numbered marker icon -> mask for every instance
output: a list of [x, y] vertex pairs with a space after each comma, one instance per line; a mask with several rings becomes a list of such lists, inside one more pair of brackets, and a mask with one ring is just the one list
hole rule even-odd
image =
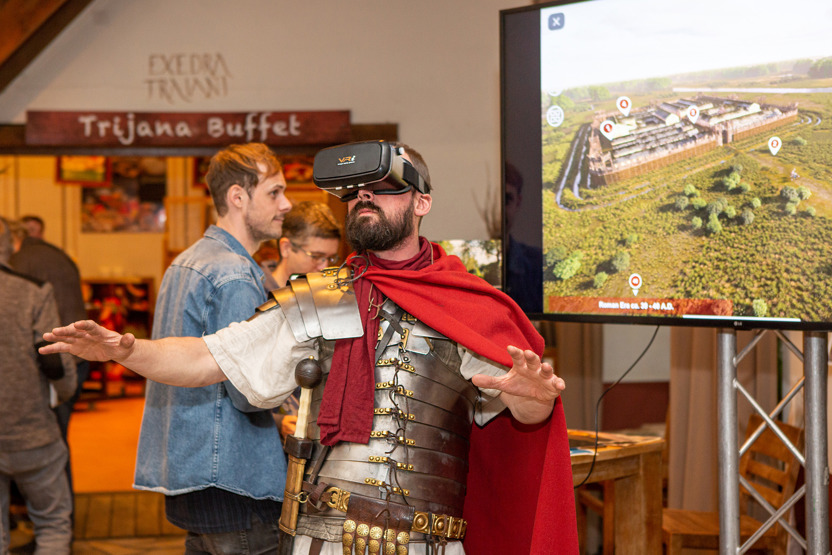
[[782, 145], [780, 138], [776, 136], [774, 136], [769, 139], [768, 144], [769, 149], [772, 154], [776, 156], [780, 149]]
[[687, 116], [691, 123], [695, 124], [699, 116], [699, 111], [698, 107], [694, 106], [690, 106], [687, 111]]
[[640, 288], [642, 284], [642, 279], [640, 275], [636, 273], [632, 273], [628, 278], [628, 282], [633, 292], [634, 296], [637, 295]]
[[612, 140], [614, 135], [615, 123], [610, 120], [604, 120], [600, 125], [599, 130], [608, 140]]
[[562, 108], [558, 106], [552, 106], [547, 110], [547, 114], [546, 116], [548, 124], [553, 127], [559, 127], [563, 123], [564, 119], [564, 112]]
[[617, 99], [617, 106], [619, 110], [625, 117], [629, 116], [630, 111], [632, 106], [631, 100], [626, 96], [622, 96]]

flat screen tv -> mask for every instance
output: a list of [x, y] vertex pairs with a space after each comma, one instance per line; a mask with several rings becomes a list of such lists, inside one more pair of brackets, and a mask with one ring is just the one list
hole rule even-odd
[[501, 11], [501, 118], [504, 205], [502, 253], [504, 290], [534, 319], [598, 322], [818, 330], [832, 330], [832, 4], [827, 0], [670, 2], [666, 0], [590, 0], [542, 4]]

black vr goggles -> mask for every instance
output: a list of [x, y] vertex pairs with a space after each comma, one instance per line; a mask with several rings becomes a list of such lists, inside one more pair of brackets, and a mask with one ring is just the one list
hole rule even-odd
[[[345, 144], [327, 148], [320, 151], [315, 155], [313, 167], [313, 180], [316, 186], [338, 197], [344, 202], [355, 199], [362, 188], [372, 190], [374, 194], [403, 194], [414, 188], [421, 193], [427, 193], [429, 185], [414, 167], [402, 157], [403, 151], [402, 147], [394, 147], [386, 141], [366, 141]], [[383, 186], [369, 187], [382, 182]]]

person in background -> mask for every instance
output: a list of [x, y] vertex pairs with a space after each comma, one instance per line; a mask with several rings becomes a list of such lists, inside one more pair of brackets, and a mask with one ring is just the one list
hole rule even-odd
[[[286, 469], [280, 438], [269, 411], [252, 407], [228, 380], [198, 388], [173, 387], [149, 380], [138, 448], [134, 488], [164, 493], [167, 520], [188, 531], [185, 553], [272, 553], [278, 543], [277, 522], [280, 514]], [[264, 273], [251, 256], [263, 241], [281, 236], [283, 218], [292, 206], [285, 195], [286, 185], [279, 160], [265, 144], [230, 145], [212, 157], [206, 178], [218, 216], [217, 224], [209, 227], [201, 238], [174, 260], [163, 276], [155, 311], [152, 337], [185, 336], [201, 337], [249, 317], [257, 306], [265, 302]]]
[[[315, 366], [308, 358], [319, 359], [324, 381], [315, 386], [307, 436], [316, 441], [306, 481], [302, 484], [301, 513], [294, 532], [294, 553], [364, 553], [365, 546], [399, 554], [462, 553], [472, 541], [469, 553], [576, 553], [578, 549], [570, 456], [560, 393], [566, 385], [540, 357], [544, 341], [513, 300], [467, 271], [461, 261], [419, 235], [419, 223], [432, 207], [431, 186], [426, 163], [414, 149], [397, 143], [376, 142], [372, 145], [342, 145], [321, 156], [329, 173], [338, 161], [375, 149], [387, 157], [389, 171], [376, 181], [335, 190], [348, 205], [345, 233], [354, 251], [342, 272], [308, 273], [305, 287], [282, 288], [253, 318], [201, 338], [172, 338], [155, 342], [112, 332], [88, 320], [54, 330], [43, 337], [54, 344], [41, 348], [42, 353], [69, 352], [95, 360], [114, 360], [150, 378], [189, 387], [229, 379], [257, 406], [277, 406], [294, 390], [296, 365]], [[470, 467], [490, 463], [495, 478], [472, 487]], [[507, 442], [476, 431], [492, 418], [498, 430], [522, 439]], [[475, 436], [495, 451], [489, 456], [473, 444]]]
[[528, 225], [526, 221], [517, 218], [523, 199], [523, 176], [513, 164], [505, 163], [505, 186], [504, 207], [506, 230], [508, 242], [506, 267], [507, 277], [504, 291], [512, 297], [526, 313], [542, 312], [543, 286], [543, 266], [544, 262], [542, 249], [519, 241], [516, 236], [527, 230]]
[[341, 227], [331, 210], [326, 204], [321, 202], [306, 201], [298, 204], [287, 214], [283, 224], [283, 233], [278, 242], [280, 258], [272, 275], [279, 288], [285, 286], [292, 275], [319, 271], [336, 263], [341, 242]]
[[[9, 264], [14, 270], [51, 284], [57, 304], [60, 322], [64, 324], [86, 318], [86, 311], [81, 282], [80, 272], [76, 264], [66, 252], [43, 239], [45, 224], [40, 217], [32, 215], [22, 216], [19, 224], [11, 223], [14, 254], [10, 257]], [[90, 370], [89, 362], [78, 358], [76, 364], [77, 387], [74, 394], [67, 400], [53, 408], [65, 443], [69, 449], [67, 437], [70, 419], [74, 406], [82, 391], [83, 383], [87, 380]], [[71, 457], [67, 457], [66, 470], [71, 493], [74, 491], [72, 478]]]
[[272, 274], [276, 268], [280, 258], [279, 251], [277, 247], [277, 240], [268, 240], [263, 242], [258, 250], [252, 256], [264, 272], [265, 278], [264, 285], [267, 291], [270, 291], [279, 288], [278, 284], [274, 280]]
[[20, 221], [26, 230], [29, 237], [39, 239], [43, 239], [45, 228], [45, 222], [39, 216], [33, 215], [25, 215], [20, 218]]
[[[290, 277], [293, 275], [319, 271], [336, 263], [341, 242], [342, 229], [331, 210], [324, 202], [304, 201], [294, 206], [284, 219], [282, 237], [276, 242], [280, 257], [271, 275], [275, 289], [287, 285]], [[298, 389], [278, 408], [273, 411], [273, 417], [283, 438], [294, 433], [297, 418], [298, 402], [300, 393]]]
[[76, 391], [77, 383], [74, 359], [70, 356], [38, 355], [37, 347], [43, 332], [59, 322], [58, 309], [50, 284], [16, 272], [7, 265], [13, 248], [9, 226], [0, 218], [0, 319], [4, 324], [4, 334], [0, 346], [0, 494], [0, 552], [8, 553], [10, 540], [10, 521], [9, 517], [10, 485], [13, 479], [24, 499], [29, 517], [33, 523], [37, 555], [69, 554], [72, 540], [71, 517], [72, 503], [66, 471], [68, 451], [55, 418], [50, 409], [50, 383], [60, 401], [65, 401]]

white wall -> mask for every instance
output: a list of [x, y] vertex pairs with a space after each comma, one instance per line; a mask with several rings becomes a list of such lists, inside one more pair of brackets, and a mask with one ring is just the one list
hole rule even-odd
[[[400, 138], [422, 152], [430, 166], [435, 191], [433, 212], [424, 222], [423, 233], [432, 239], [486, 239], [487, 231], [472, 202], [476, 194], [482, 206], [489, 183], [494, 195], [499, 189], [499, 10], [529, 3], [522, 0], [423, 0], [413, 1], [369, 0], [341, 2], [322, 0], [95, 0], [0, 96], [0, 122], [25, 123], [25, 110], [197, 111], [204, 112], [238, 111], [351, 110], [353, 123], [399, 123]], [[198, 93], [187, 99], [174, 95], [160, 95], [160, 83], [147, 80], [172, 77], [164, 64], [178, 54], [201, 55], [224, 62], [214, 76], [224, 87], [210, 98]], [[187, 85], [189, 67], [174, 78], [181, 87]], [[206, 78], [206, 71], [197, 71], [197, 78]]]
[[[602, 379], [603, 383], [614, 383], [635, 362], [649, 344], [656, 327], [639, 325], [618, 325], [606, 324], [603, 331], [603, 350]], [[653, 343], [638, 363], [622, 381], [627, 382], [651, 382], [670, 381], [670, 336], [671, 330], [669, 326], [661, 326]]]

